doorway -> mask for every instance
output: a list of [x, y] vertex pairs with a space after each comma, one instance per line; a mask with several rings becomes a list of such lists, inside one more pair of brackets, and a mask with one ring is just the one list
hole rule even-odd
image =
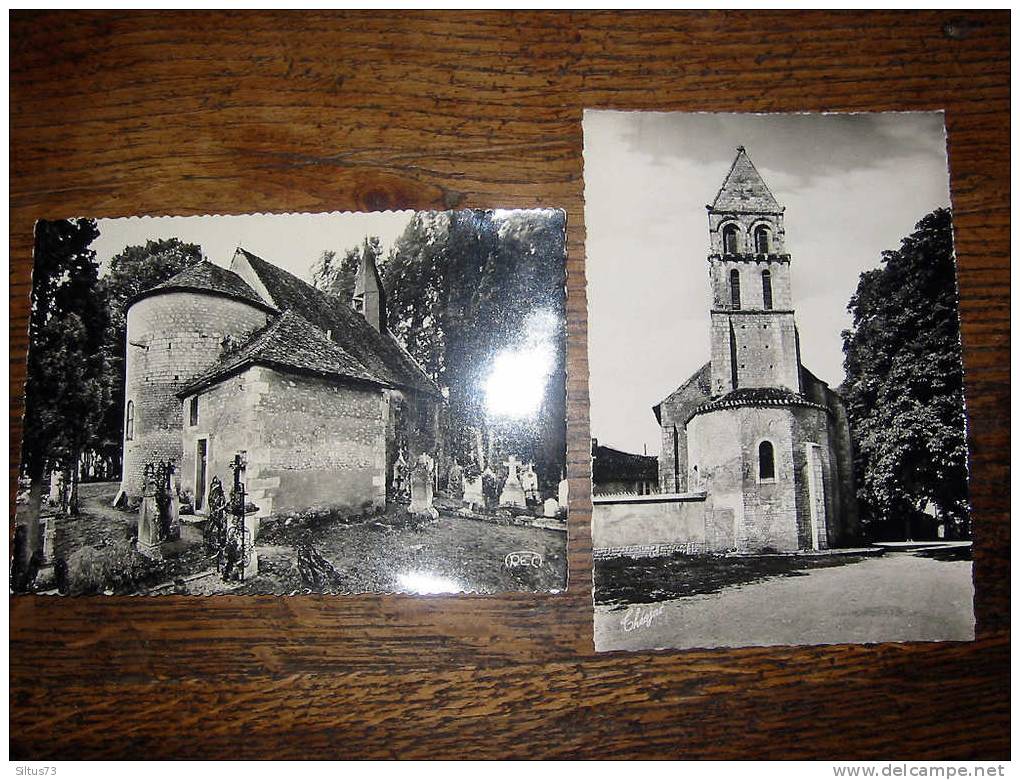
[[198, 512], [204, 509], [206, 491], [207, 471], [208, 449], [208, 440], [204, 438], [197, 441], [196, 466], [195, 512]]

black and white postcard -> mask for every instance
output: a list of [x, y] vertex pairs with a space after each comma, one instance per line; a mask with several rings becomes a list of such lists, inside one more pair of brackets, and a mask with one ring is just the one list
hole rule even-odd
[[37, 222], [23, 442], [11, 581], [13, 593], [192, 595], [392, 592], [437, 593], [563, 590], [566, 584], [565, 215], [555, 210], [496, 210], [47, 220]]
[[583, 119], [592, 450], [595, 643], [598, 651], [973, 639], [974, 626], [966, 429], [958, 304], [944, 121], [942, 113], [808, 114], [730, 114], [586, 111]]

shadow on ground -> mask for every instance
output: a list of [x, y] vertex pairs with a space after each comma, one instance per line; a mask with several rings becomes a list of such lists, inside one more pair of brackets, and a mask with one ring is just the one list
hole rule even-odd
[[859, 562], [862, 557], [849, 555], [834, 555], [814, 557], [783, 555], [740, 556], [675, 554], [670, 557], [648, 558], [620, 557], [595, 561], [594, 586], [595, 605], [617, 605], [620, 609], [631, 604], [651, 603], [683, 597], [716, 593], [726, 588], [778, 577], [804, 576], [808, 570], [837, 567]]

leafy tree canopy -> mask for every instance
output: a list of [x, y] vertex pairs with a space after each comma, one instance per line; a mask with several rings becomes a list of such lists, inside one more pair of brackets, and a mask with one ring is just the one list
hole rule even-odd
[[951, 214], [948, 209], [939, 209], [925, 216], [897, 250], [884, 251], [881, 267], [863, 273], [848, 306], [854, 320], [851, 328], [843, 333], [846, 379], [842, 389], [847, 405], [854, 445], [859, 497], [865, 516], [870, 515], [873, 532], [881, 533], [882, 527], [901, 528], [904, 521], [931, 507], [961, 535], [968, 535], [967, 457], [962, 364]]
[[104, 412], [109, 399], [108, 363], [102, 345], [108, 319], [104, 298], [97, 292], [98, 264], [90, 245], [99, 234], [94, 220], [39, 221], [36, 228], [31, 314], [29, 331], [30, 339], [25, 395], [25, 414], [22, 456], [24, 469], [35, 479], [41, 478], [47, 460], [72, 458], [94, 436], [97, 419]]
[[417, 214], [394, 245], [383, 275], [390, 327], [448, 396], [452, 450], [463, 463], [472, 460], [478, 433], [503, 440], [500, 449], [535, 461], [547, 480], [557, 479], [562, 468], [565, 404], [563, 338], [555, 338], [551, 374], [539, 412], [532, 419], [501, 426], [486, 413], [484, 384], [496, 358], [508, 349], [525, 347], [530, 319], [538, 315], [562, 328], [565, 316], [564, 222], [562, 213], [537, 211], [461, 211]]

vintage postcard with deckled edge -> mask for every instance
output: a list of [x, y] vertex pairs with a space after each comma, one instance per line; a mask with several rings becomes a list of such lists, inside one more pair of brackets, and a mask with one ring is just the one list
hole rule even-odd
[[853, 114], [700, 114], [586, 111], [584, 161], [592, 445], [595, 644], [598, 651], [973, 639], [974, 620], [963, 374], [944, 121], [940, 112]]
[[565, 213], [549, 209], [46, 220], [36, 225], [24, 434], [10, 585], [12, 592], [80, 595], [558, 592], [566, 587]]

